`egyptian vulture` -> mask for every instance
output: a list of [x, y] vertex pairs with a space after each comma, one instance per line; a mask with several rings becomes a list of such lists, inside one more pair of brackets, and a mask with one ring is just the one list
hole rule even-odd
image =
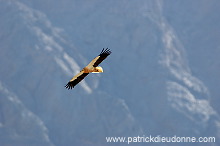
[[107, 56], [111, 54], [111, 53], [110, 49], [106, 48], [105, 50], [103, 47], [103, 49], [99, 55], [95, 58], [85, 67], [76, 75], [67, 83], [65, 87], [68, 89], [68, 90], [73, 88], [82, 80], [90, 73], [102, 73], [103, 71], [102, 67], [98, 66]]

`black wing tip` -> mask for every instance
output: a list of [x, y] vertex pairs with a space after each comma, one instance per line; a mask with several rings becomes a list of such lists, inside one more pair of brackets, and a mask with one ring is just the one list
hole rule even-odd
[[74, 85], [73, 87], [69, 81], [65, 86], [65, 89], [66, 87], [69, 91], [69, 89], [73, 89], [74, 87]]
[[100, 54], [101, 55], [107, 55], [107, 56], [111, 54], [112, 52], [111, 53], [110, 49], [106, 48], [107, 49], [103, 48]]

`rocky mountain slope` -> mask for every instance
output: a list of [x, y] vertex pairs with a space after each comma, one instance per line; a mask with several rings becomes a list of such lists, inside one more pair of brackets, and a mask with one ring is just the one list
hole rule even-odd
[[[219, 92], [218, 88], [219, 82], [219, 43], [218, 39], [220, 35], [217, 30], [220, 21], [217, 7], [220, 3], [216, 1], [208, 2], [204, 0], [199, 3], [188, 1], [181, 2], [156, 0], [140, 1], [103, 1], [97, 0], [93, 1], [47, 0], [0, 0], [0, 51], [0, 145], [28, 145], [32, 146], [43, 145], [54, 146], [83, 145], [109, 145], [106, 141], [106, 136], [167, 136], [190, 136], [199, 137], [203, 136], [216, 137], [216, 143], [186, 143], [190, 145], [219, 145], [220, 122], [218, 100]], [[113, 52], [101, 65], [104, 69], [104, 74], [91, 74], [80, 84], [70, 91], [63, 88], [69, 79], [101, 52], [103, 47], [109, 47]], [[155, 143], [151, 145], [170, 145], [170, 143]], [[112, 143], [112, 145], [127, 145], [127, 143]], [[139, 143], [135, 145], [144, 145], [147, 143]], [[185, 143], [178, 143], [178, 145], [185, 145]], [[199, 9], [194, 9], [198, 5]]]

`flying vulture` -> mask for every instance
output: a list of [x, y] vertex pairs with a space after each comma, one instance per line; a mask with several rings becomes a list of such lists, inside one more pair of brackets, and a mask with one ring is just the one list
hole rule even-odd
[[73, 88], [90, 73], [102, 73], [103, 71], [102, 67], [98, 66], [107, 56], [111, 54], [111, 53], [110, 49], [106, 48], [105, 50], [103, 47], [103, 49], [99, 55], [95, 58], [85, 67], [76, 75], [67, 83], [65, 87], [68, 89], [68, 90]]

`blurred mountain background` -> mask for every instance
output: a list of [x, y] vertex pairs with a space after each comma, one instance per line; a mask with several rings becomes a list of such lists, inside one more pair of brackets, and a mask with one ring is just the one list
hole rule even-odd
[[[220, 84], [220, 33], [219, 29], [220, 23], [220, 17], [219, 12], [220, 2], [216, 0], [186, 0], [182, 1], [170, 0], [113, 0], [109, 1], [97, 0], [7, 0], [0, 0], [0, 146], [84, 146], [127, 145], [127, 143], [106, 143], [106, 136], [116, 137], [121, 136], [171, 136], [216, 137], [216, 143], [147, 143], [151, 145], [165, 146], [172, 145], [183, 145], [216, 146], [220, 145], [220, 106], [219, 90]], [[111, 48], [112, 54], [100, 65], [105, 69], [103, 74], [91, 74], [72, 90], [67, 90], [63, 87], [70, 79], [100, 53], [102, 48]], [[146, 143], [135, 143], [135, 145], [146, 145]]]

